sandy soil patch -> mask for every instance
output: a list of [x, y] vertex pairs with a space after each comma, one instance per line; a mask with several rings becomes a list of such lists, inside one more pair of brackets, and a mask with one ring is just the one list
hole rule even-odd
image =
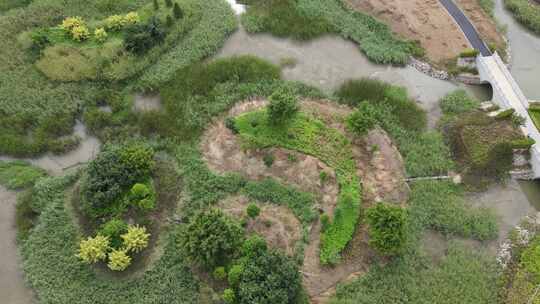
[[497, 26], [493, 19], [485, 13], [478, 3], [478, 0], [455, 0], [457, 5], [460, 7], [476, 28], [480, 35], [483, 40], [488, 43], [495, 43], [499, 47], [504, 47], [504, 40], [501, 34], [497, 30]]
[[[272, 248], [279, 248], [289, 255], [293, 256], [297, 242], [302, 238], [302, 225], [289, 208], [283, 206], [272, 204], [258, 204], [260, 208], [260, 213], [258, 217], [247, 221], [246, 230], [249, 234], [255, 233], [263, 237], [269, 244]], [[238, 219], [246, 216], [246, 209], [251, 201], [246, 196], [232, 196], [220, 202], [218, 206], [226, 213]]]
[[464, 49], [471, 47], [461, 30], [438, 0], [416, 0], [412, 1], [396, 0], [346, 0], [353, 8], [372, 15], [388, 24], [394, 32], [408, 39], [419, 41], [426, 51], [429, 59], [435, 63], [440, 63], [456, 56]]
[[[336, 183], [333, 170], [316, 158], [293, 151], [277, 148], [244, 151], [235, 135], [223, 124], [224, 117], [220, 118], [205, 132], [201, 145], [203, 157], [211, 169], [220, 173], [237, 172], [249, 178], [258, 180], [269, 177], [294, 185], [305, 191], [313, 193], [318, 197], [319, 209], [331, 215], [335, 206], [339, 189]], [[364, 138], [353, 140], [353, 153], [363, 185], [363, 207], [367, 209], [373, 202], [382, 200], [401, 204], [407, 201], [409, 190], [404, 180], [405, 174], [401, 157], [384, 130], [374, 129]], [[321, 228], [320, 222], [314, 222], [309, 233], [309, 243], [304, 250], [304, 263], [302, 267], [303, 281], [312, 303], [324, 303], [335, 291], [336, 284], [352, 279], [367, 271], [375, 254], [369, 247], [366, 226], [360, 226], [343, 254], [342, 262], [333, 267], [326, 267], [319, 263], [320, 232]], [[331, 102], [303, 100], [301, 104], [302, 111], [310, 113], [330, 126], [353, 138], [346, 131], [343, 123], [347, 115], [351, 113], [351, 109]], [[236, 116], [242, 113], [264, 107], [267, 102], [263, 100], [253, 100], [234, 106], [226, 116]], [[226, 205], [233, 204], [228, 208], [244, 213], [247, 200], [243, 202], [236, 197], [222, 202], [221, 206], [227, 210]], [[253, 230], [261, 229], [263, 235], [278, 247], [289, 249], [285, 244], [280, 244], [266, 231], [267, 227], [257, 226]], [[275, 160], [273, 165], [269, 168], [264, 164], [263, 158], [266, 153], [273, 153]], [[332, 176], [327, 182], [321, 183], [319, 175], [322, 169]], [[292, 238], [280, 228], [286, 226], [281, 218], [281, 225], [275, 228], [282, 237]], [[296, 161], [290, 162], [291, 154]], [[292, 244], [290, 240], [284, 243]]]

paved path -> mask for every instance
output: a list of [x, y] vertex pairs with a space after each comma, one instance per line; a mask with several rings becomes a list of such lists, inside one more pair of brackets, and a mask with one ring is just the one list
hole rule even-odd
[[471, 44], [475, 49], [479, 50], [482, 56], [491, 56], [491, 52], [482, 40], [480, 36], [473, 25], [469, 20], [464, 14], [452, 0], [439, 0], [458, 24]]

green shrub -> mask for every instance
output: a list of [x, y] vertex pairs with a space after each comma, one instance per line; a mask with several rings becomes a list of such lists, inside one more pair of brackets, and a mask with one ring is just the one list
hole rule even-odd
[[233, 290], [229, 288], [228, 288], [223, 291], [222, 300], [227, 304], [232, 304], [236, 303], [236, 298], [235, 294]]
[[123, 242], [121, 236], [123, 233], [127, 232], [128, 226], [126, 222], [121, 219], [112, 219], [101, 225], [98, 230], [98, 234], [107, 237], [110, 241], [110, 246], [114, 248], [118, 249], [122, 246]]
[[364, 101], [378, 102], [385, 99], [387, 90], [390, 86], [381, 80], [369, 78], [360, 78], [362, 79], [349, 80], [343, 83], [336, 92], [339, 101], [350, 106], [358, 106]]
[[478, 56], [480, 52], [476, 49], [469, 49], [462, 51], [459, 56], [460, 57], [466, 58], [470, 57], [474, 57]]
[[255, 234], [246, 239], [242, 245], [241, 252], [243, 257], [253, 257], [262, 254], [262, 253], [267, 251], [267, 245], [265, 240], [261, 237]]
[[173, 4], [172, 0], [165, 0], [165, 3], [167, 7], [172, 7], [173, 5]]
[[243, 259], [243, 269], [237, 289], [236, 298], [238, 304], [259, 303], [297, 303], [301, 289], [301, 279], [298, 267], [293, 261], [284, 254], [274, 251], [261, 250], [254, 255], [250, 255]]
[[260, 213], [260, 208], [254, 203], [250, 203], [247, 208], [246, 211], [248, 217], [253, 218], [251, 219], [258, 217]]
[[109, 240], [106, 236], [97, 235], [95, 238], [89, 237], [85, 240], [81, 240], [78, 252], [76, 256], [84, 262], [89, 264], [98, 262], [99, 261], [105, 260], [107, 256], [107, 252], [109, 248]]
[[365, 102], [360, 104], [355, 112], [348, 116], [346, 123], [349, 130], [358, 136], [363, 136], [367, 134], [370, 130], [374, 128], [377, 123], [377, 112], [369, 103]]
[[133, 252], [137, 253], [141, 251], [148, 246], [148, 243], [150, 235], [149, 233], [146, 233], [146, 228], [137, 226], [128, 226], [127, 232], [121, 235], [123, 242], [124, 249], [128, 252]]
[[118, 211], [123, 211], [121, 195], [133, 185], [136, 181], [147, 179], [154, 165], [153, 158], [154, 151], [149, 147], [141, 143], [134, 143], [121, 146], [117, 145], [109, 145], [105, 146], [95, 159], [87, 165], [85, 177], [81, 185], [82, 203], [82, 209], [85, 214], [93, 218], [118, 215]]
[[131, 257], [127, 254], [127, 250], [123, 249], [114, 249], [109, 253], [108, 258], [109, 260], [107, 265], [109, 269], [113, 270], [114, 271], [122, 271], [126, 269], [131, 263]]
[[165, 38], [166, 33], [161, 23], [158, 18], [152, 17], [147, 23], [143, 24], [137, 24], [129, 27], [126, 32], [124, 43], [125, 49], [128, 51], [138, 55], [142, 55], [149, 51], [150, 49], [163, 42]]
[[520, 139], [512, 141], [512, 148], [515, 149], [528, 149], [530, 148], [536, 143], [535, 140], [534, 140], [530, 138], [523, 138], [525, 139]]
[[373, 207], [369, 208], [366, 213], [367, 221], [369, 225], [369, 243], [372, 246], [383, 255], [395, 255], [401, 253], [406, 241], [407, 216], [406, 211], [402, 208], [383, 203], [378, 203]]
[[275, 159], [274, 155], [271, 153], [266, 153], [263, 157], [263, 161], [266, 167], [270, 168], [273, 164]]
[[230, 286], [236, 287], [240, 281], [241, 276], [244, 270], [243, 271], [243, 266], [240, 264], [236, 264], [231, 267], [228, 273], [228, 282]]
[[282, 125], [288, 122], [295, 116], [299, 109], [297, 97], [288, 92], [284, 90], [278, 90], [272, 94], [269, 98], [268, 113], [268, 117], [270, 124], [277, 126]]
[[159, 10], [159, 4], [158, 0], [153, 0], [153, 7], [155, 11]]
[[227, 277], [227, 273], [225, 269], [226, 268], [221, 266], [215, 268], [213, 274], [214, 279], [221, 281], [226, 279]]
[[243, 238], [243, 231], [240, 226], [218, 209], [213, 209], [196, 215], [191, 221], [186, 229], [183, 241], [183, 245], [190, 259], [200, 264], [201, 266], [212, 269], [219, 265], [223, 265], [232, 258], [239, 248]]

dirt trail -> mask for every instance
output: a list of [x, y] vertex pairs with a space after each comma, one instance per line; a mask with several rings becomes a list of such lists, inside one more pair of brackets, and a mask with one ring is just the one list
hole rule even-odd
[[30, 288], [25, 284], [23, 276], [16, 244], [15, 210], [16, 200], [16, 192], [9, 191], [2, 186], [0, 186], [0, 269], [0, 302], [8, 304], [25, 304], [34, 303], [34, 297]]

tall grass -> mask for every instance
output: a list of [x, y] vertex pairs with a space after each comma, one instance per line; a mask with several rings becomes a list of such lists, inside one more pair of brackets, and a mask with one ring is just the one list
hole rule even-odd
[[522, 24], [537, 34], [540, 34], [540, 5], [538, 5], [532, 1], [526, 0], [504, 0], [505, 7], [512, 12], [516, 19]]

